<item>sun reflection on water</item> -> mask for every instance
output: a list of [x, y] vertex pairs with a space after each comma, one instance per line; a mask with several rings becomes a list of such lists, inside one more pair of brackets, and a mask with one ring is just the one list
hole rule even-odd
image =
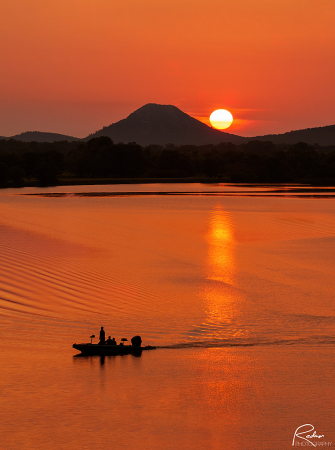
[[218, 207], [211, 215], [209, 231], [207, 235], [207, 240], [209, 245], [208, 260], [208, 270], [207, 279], [219, 281], [229, 284], [234, 284], [235, 265], [234, 260], [234, 250], [235, 242], [233, 232], [233, 228], [231, 219], [228, 214]]
[[206, 239], [208, 244], [208, 254], [205, 267], [205, 275], [206, 281], [203, 287], [202, 295], [204, 300], [206, 319], [202, 326], [203, 331], [209, 339], [228, 339], [245, 338], [248, 333], [245, 329], [240, 320], [241, 312], [241, 292], [238, 287], [237, 278], [237, 270], [235, 252], [236, 241], [234, 235], [234, 225], [231, 216], [220, 207], [217, 207], [210, 215], [208, 231], [206, 235]]

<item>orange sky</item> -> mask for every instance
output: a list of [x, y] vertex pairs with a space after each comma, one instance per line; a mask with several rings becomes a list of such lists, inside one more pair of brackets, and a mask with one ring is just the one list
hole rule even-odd
[[205, 121], [214, 109], [222, 108], [230, 110], [236, 120], [227, 131], [246, 136], [289, 131], [295, 129], [335, 124], [335, 0], [80, 0], [0, 0], [0, 136], [9, 136], [28, 130], [49, 131], [83, 137], [105, 126], [124, 118], [136, 109], [147, 103], [173, 104], [191, 115]]

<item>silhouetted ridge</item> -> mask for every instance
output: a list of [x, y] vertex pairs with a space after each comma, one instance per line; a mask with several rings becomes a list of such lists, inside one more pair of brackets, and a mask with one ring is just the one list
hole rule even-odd
[[203, 123], [183, 112], [175, 106], [171, 105], [147, 104], [130, 114], [127, 118], [100, 130], [86, 138], [86, 140], [96, 137], [103, 136], [109, 136], [115, 143], [122, 142], [135, 142], [141, 145], [146, 145], [155, 144], [164, 145], [170, 143], [177, 145], [189, 144], [196, 145], [217, 144], [221, 142], [232, 142], [237, 144], [245, 141], [245, 138], [239, 136], [213, 129]]
[[[60, 134], [56, 133], [41, 132], [35, 131], [29, 131], [10, 137], [13, 139], [25, 142], [34, 142], [32, 141], [41, 142], [47, 142], [51, 143], [57, 141], [62, 141], [66, 140], [70, 142], [71, 141], [78, 141], [81, 139], [74, 137]], [[9, 138], [4, 138], [7, 139], [11, 139]]]
[[318, 127], [292, 131], [281, 134], [273, 134], [262, 136], [258, 136], [247, 139], [250, 140], [262, 140], [271, 141], [275, 144], [281, 144], [279, 143], [290, 144], [295, 144], [299, 142], [304, 142], [311, 145], [316, 144], [323, 146], [335, 145], [335, 125], [328, 126]]

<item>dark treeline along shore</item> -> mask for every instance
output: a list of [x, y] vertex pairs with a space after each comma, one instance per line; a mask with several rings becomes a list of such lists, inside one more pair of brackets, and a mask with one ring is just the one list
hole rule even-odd
[[270, 141], [253, 140], [242, 144], [225, 143], [196, 146], [191, 144], [178, 146], [171, 144], [163, 146], [157, 145], [141, 146], [135, 143], [115, 143], [108, 137], [103, 136], [93, 138], [87, 141], [60, 141], [51, 143], [31, 142], [24, 142], [13, 139], [0, 140], [0, 187], [45, 186], [76, 184], [103, 184], [123, 182], [182, 181], [216, 181], [238, 183], [306, 183], [318, 185], [335, 185], [335, 146], [323, 147], [317, 144], [311, 145], [301, 142], [294, 144], [275, 144]]

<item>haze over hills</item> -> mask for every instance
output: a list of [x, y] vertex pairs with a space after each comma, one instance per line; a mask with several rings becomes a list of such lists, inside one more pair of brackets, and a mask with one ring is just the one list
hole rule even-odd
[[109, 136], [115, 143], [124, 142], [135, 142], [143, 146], [152, 144], [165, 145], [171, 143], [178, 145], [182, 145], [187, 144], [196, 145], [217, 144], [221, 142], [232, 142], [238, 144], [245, 142], [245, 138], [235, 135], [217, 130], [212, 128], [183, 112], [173, 105], [147, 104], [132, 113], [125, 119], [104, 128], [88, 136], [85, 140], [101, 136]]
[[[294, 144], [300, 142], [325, 146], [335, 145], [335, 125], [298, 130], [280, 134], [275, 134], [251, 137], [243, 137], [214, 129], [183, 112], [173, 105], [146, 104], [132, 113], [128, 117], [101, 129], [81, 140], [86, 141], [95, 137], [108, 136], [116, 143], [122, 143], [135, 142], [143, 146], [154, 144], [163, 145], [169, 144], [182, 145], [198, 145], [217, 144], [221, 142], [231, 142], [235, 144], [246, 143], [251, 140], [271, 141], [276, 144], [282, 143], [287, 144]], [[72, 141], [80, 141], [81, 139], [71, 136], [59, 134], [33, 131], [35, 132], [26, 132], [10, 137], [0, 137], [0, 139], [13, 139], [25, 142], [35, 141], [39, 142]]]

